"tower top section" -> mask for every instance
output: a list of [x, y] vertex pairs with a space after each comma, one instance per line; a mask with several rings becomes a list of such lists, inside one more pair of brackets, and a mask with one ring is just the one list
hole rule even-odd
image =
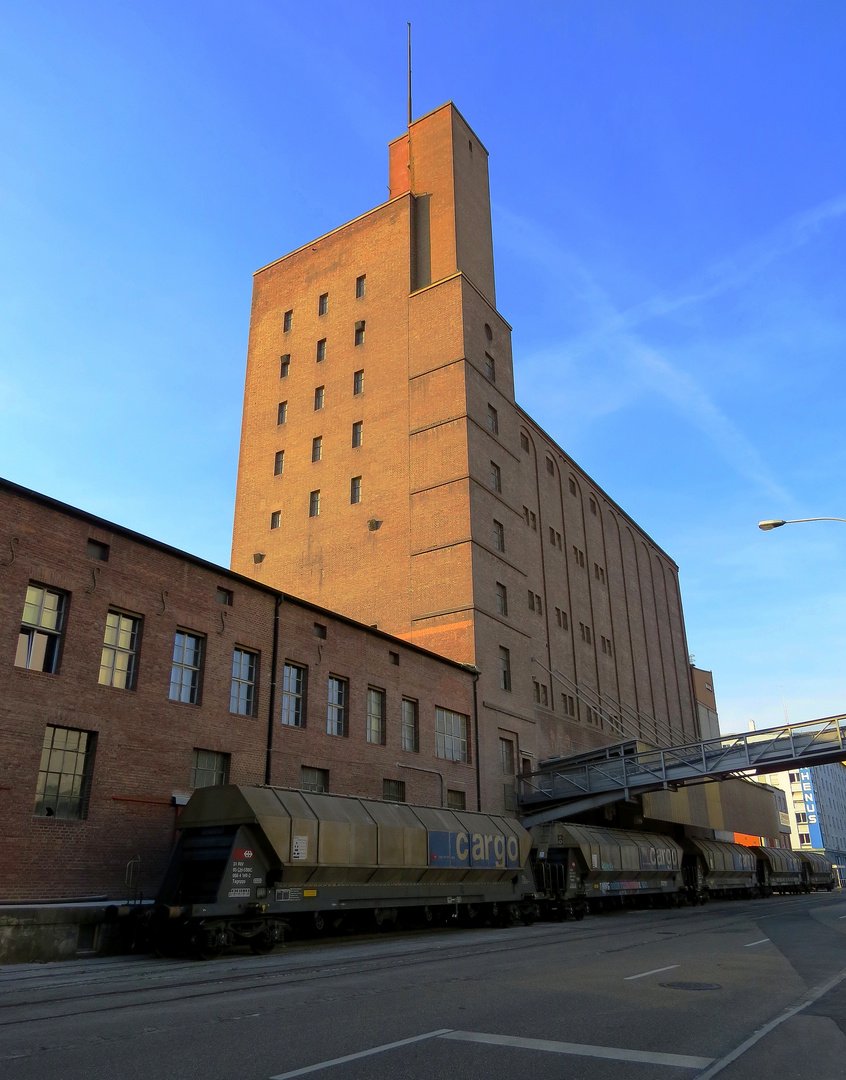
[[495, 307], [495, 288], [488, 166], [488, 152], [455, 106], [449, 102], [411, 123], [407, 132], [389, 144], [389, 186], [391, 199], [410, 192], [414, 201], [412, 246], [415, 267], [414, 282], [417, 289], [461, 271]]

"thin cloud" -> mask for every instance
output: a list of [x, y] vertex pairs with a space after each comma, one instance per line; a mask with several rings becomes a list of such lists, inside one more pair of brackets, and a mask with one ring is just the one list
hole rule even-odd
[[[497, 218], [506, 226], [506, 242], [517, 254], [552, 271], [561, 289], [573, 303], [575, 290], [580, 311], [595, 325], [589, 330], [562, 343], [557, 353], [571, 366], [576, 358], [600, 354], [616, 359], [652, 391], [658, 393], [713, 443], [719, 453], [734, 470], [781, 502], [792, 502], [789, 492], [777, 482], [758, 449], [690, 374], [671, 362], [667, 355], [652, 346], [633, 329], [655, 318], [664, 317], [737, 288], [755, 278], [773, 261], [812, 240], [827, 224], [846, 216], [846, 195], [840, 195], [789, 219], [760, 239], [714, 265], [678, 296], [658, 295], [621, 312], [584, 266], [579, 265], [570, 253], [559, 248], [534, 224], [497, 206]], [[636, 383], [629, 383], [630, 393], [614, 394], [618, 408], [624, 407], [635, 395]], [[544, 367], [553, 360], [550, 349], [528, 361]]]

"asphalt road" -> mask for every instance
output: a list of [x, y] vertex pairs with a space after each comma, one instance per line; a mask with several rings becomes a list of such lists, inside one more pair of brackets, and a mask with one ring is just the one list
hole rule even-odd
[[639, 1080], [673, 1078], [736, 1080], [836, 1080], [846, 1075], [846, 899], [837, 893], [754, 901], [713, 903], [703, 908], [637, 911], [590, 917], [583, 922], [500, 929], [433, 931], [289, 945], [264, 958], [234, 953], [210, 963], [136, 957], [8, 967], [0, 970], [0, 1075], [6, 1080], [194, 1080], [268, 1080], [308, 1076], [316, 1080], [538, 1080]]

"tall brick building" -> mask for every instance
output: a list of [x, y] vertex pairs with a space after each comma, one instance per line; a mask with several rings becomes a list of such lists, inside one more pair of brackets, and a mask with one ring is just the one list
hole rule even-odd
[[515, 403], [509, 326], [496, 309], [487, 151], [451, 103], [410, 124], [407, 134], [391, 142], [389, 201], [260, 270], [255, 275], [232, 556], [233, 569], [479, 669], [481, 799], [486, 810], [513, 809], [513, 777], [549, 755], [586, 750], [625, 737], [672, 745], [698, 737], [676, 563]]

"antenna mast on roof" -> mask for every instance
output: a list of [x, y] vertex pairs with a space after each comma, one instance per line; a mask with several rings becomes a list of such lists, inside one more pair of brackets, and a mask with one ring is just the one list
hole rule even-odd
[[411, 23], [407, 22], [408, 32], [408, 128], [412, 123], [412, 75], [411, 52]]

